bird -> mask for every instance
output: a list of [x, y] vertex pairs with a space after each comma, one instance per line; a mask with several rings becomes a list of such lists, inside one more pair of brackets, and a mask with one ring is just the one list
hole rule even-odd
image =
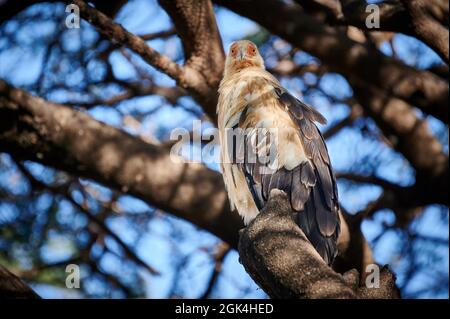
[[232, 43], [226, 56], [224, 72], [218, 91], [217, 113], [220, 147], [220, 166], [232, 210], [236, 209], [243, 219], [244, 224], [248, 225], [260, 212], [268, 201], [271, 190], [277, 189], [286, 193], [289, 199], [292, 212], [298, 225], [315, 249], [327, 264], [331, 266], [337, 254], [337, 241], [340, 231], [339, 207], [337, 186], [326, 144], [320, 131], [315, 123], [326, 124], [325, 117], [311, 106], [301, 101], [284, 88], [276, 78], [265, 69], [264, 61], [256, 45], [248, 40], [240, 40]]

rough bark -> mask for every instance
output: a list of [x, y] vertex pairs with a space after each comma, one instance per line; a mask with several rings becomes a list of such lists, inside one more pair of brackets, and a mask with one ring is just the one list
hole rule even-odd
[[290, 206], [286, 195], [282, 192], [276, 190], [271, 193], [268, 203], [257, 217], [241, 233], [239, 244], [240, 261], [250, 275], [271, 298], [294, 298], [321, 299], [330, 298], [337, 299], [360, 298], [383, 299], [399, 297], [399, 292], [395, 285], [395, 276], [385, 267], [381, 270], [380, 283], [380, 288], [372, 288], [360, 287], [358, 277], [353, 270], [342, 275], [337, 273], [328, 266], [314, 249], [295, 222], [293, 217], [290, 213]]
[[380, 23], [379, 28], [368, 28], [365, 21], [371, 12], [366, 11], [368, 2], [357, 0], [296, 0], [308, 12], [320, 17], [326, 22], [331, 25], [343, 25], [354, 26], [365, 31], [377, 31], [398, 32], [415, 37], [428, 45], [438, 53], [444, 61], [449, 62], [448, 52], [449, 48], [448, 39], [448, 2], [444, 0], [422, 1], [413, 0], [397, 1], [386, 1], [381, 3], [377, 3], [380, 15]]
[[369, 86], [363, 86], [353, 82], [352, 85], [356, 99], [364, 106], [364, 110], [367, 115], [373, 118], [382, 131], [391, 142], [394, 148], [405, 156], [405, 157], [416, 170], [433, 176], [439, 176], [448, 166], [448, 157], [444, 152], [442, 146], [429, 129], [425, 119], [419, 119], [413, 108], [402, 100], [387, 96], [381, 91]]
[[[402, 2], [407, 9], [410, 20], [410, 25], [414, 35], [419, 39], [420, 39], [434, 49], [447, 64], [449, 63], [449, 33], [448, 26], [446, 27], [439, 22], [433, 14], [435, 12], [434, 8], [439, 7], [434, 1], [412, 0], [402, 0]], [[448, 15], [448, 1], [447, 3], [447, 17]]]
[[216, 121], [216, 108], [218, 95], [216, 93], [223, 74], [225, 56], [221, 38], [217, 25], [212, 3], [208, 0], [159, 0], [159, 2], [172, 19], [178, 34], [182, 42], [185, 59], [184, 67], [188, 69], [192, 69], [201, 74], [203, 87], [198, 86], [199, 90], [195, 91], [195, 95], [212, 122]]
[[6, 269], [0, 264], [0, 299], [39, 299], [40, 297], [27, 285], [19, 278], [15, 275]]

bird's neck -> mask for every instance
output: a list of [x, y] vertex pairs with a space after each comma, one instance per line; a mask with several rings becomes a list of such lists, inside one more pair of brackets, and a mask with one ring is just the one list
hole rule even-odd
[[260, 71], [265, 71], [265, 68], [262, 66], [248, 65], [250, 66], [242, 66], [234, 67], [232, 66], [225, 68], [224, 75], [223, 79], [226, 80], [242, 76], [246, 74], [247, 72], [256, 71], [262, 72]]

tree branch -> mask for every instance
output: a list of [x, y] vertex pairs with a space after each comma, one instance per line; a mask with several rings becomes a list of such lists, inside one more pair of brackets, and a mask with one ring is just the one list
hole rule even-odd
[[208, 279], [208, 284], [204, 292], [199, 299], [205, 299], [209, 298], [215, 287], [217, 283], [220, 274], [222, 270], [223, 263], [226, 257], [230, 251], [231, 250], [229, 246], [225, 243], [221, 243], [217, 246], [217, 250], [214, 255], [214, 268], [209, 280]]
[[40, 297], [27, 285], [22, 281], [17, 276], [10, 272], [1, 265], [0, 266], [0, 299], [39, 299]]
[[358, 278], [354, 272], [348, 272], [342, 276], [329, 268], [309, 242], [290, 214], [291, 209], [286, 195], [279, 191], [272, 191], [268, 202], [261, 212], [251, 224], [241, 232], [239, 243], [240, 260], [249, 274], [271, 298], [306, 298], [310, 299], [325, 298], [398, 298], [399, 294], [395, 284], [395, 276], [386, 268], [382, 269], [381, 284], [382, 289], [359, 287]]
[[115, 23], [104, 14], [92, 7], [91, 7], [81, 0], [74, 0], [74, 4], [78, 6], [80, 10], [80, 15], [96, 28], [100, 34], [111, 40], [114, 43], [118, 43], [127, 47], [139, 55], [148, 63], [160, 71], [165, 73], [177, 81], [181, 81], [183, 73], [183, 68], [165, 56], [148, 46], [142, 38], [129, 32], [120, 25]]
[[383, 92], [372, 86], [367, 86], [354, 80], [350, 81], [351, 82], [355, 97], [363, 108], [365, 113], [374, 119], [378, 126], [382, 131], [392, 144], [393, 148], [402, 153], [419, 174], [430, 178], [443, 177], [448, 167], [448, 157], [444, 152], [441, 144], [432, 134], [429, 129], [426, 120], [418, 118], [416, 113], [413, 108], [402, 100], [387, 96]]
[[[353, 26], [365, 31], [377, 31], [398, 32], [415, 37], [429, 45], [432, 48], [448, 63], [448, 29], [443, 25], [445, 13], [438, 1], [418, 1], [414, 0], [396, 1], [388, 1], [377, 3], [380, 15], [380, 23], [379, 28], [368, 28], [366, 24], [366, 19], [372, 13], [366, 10], [368, 5], [366, 1], [356, 0], [296, 0], [308, 13], [324, 16], [322, 20], [324, 20], [331, 25], [344, 25]], [[438, 18], [434, 17], [426, 11], [437, 13]]]
[[222, 45], [215, 21], [215, 17], [211, 3], [207, 0], [197, 1], [188, 0], [164, 2], [165, 8], [171, 16], [182, 39], [189, 38], [189, 45], [183, 42], [187, 59], [185, 65], [181, 66], [148, 46], [142, 38], [131, 33], [94, 8], [90, 7], [83, 0], [75, 0], [74, 3], [80, 7], [80, 15], [95, 27], [99, 33], [111, 41], [127, 47], [143, 58], [146, 62], [175, 80], [179, 86], [187, 90], [204, 109], [213, 122], [216, 119], [215, 109], [217, 102], [217, 88], [222, 75], [224, 56]]
[[380, 186], [386, 189], [393, 190], [393, 191], [401, 189], [401, 186], [398, 185], [390, 182], [382, 178], [376, 176], [372, 176], [360, 175], [355, 173], [349, 172], [336, 172], [336, 178], [340, 179], [344, 179], [352, 181], [359, 183], [368, 184], [372, 184]]
[[362, 113], [362, 109], [360, 105], [356, 103], [353, 103], [350, 107], [350, 109], [351, 107], [350, 114], [341, 120], [331, 125], [327, 130], [323, 132], [323, 138], [328, 139], [332, 137], [338, 133], [345, 127], [350, 126], [357, 118], [361, 117]]
[[179, 36], [182, 42], [185, 56], [185, 67], [196, 71], [201, 74], [206, 88], [195, 90], [204, 110], [214, 122], [216, 117], [217, 93], [217, 89], [222, 78], [225, 56], [221, 38], [217, 25], [213, 6], [210, 0], [159, 0], [160, 5], [164, 8], [172, 20]]
[[113, 106], [124, 101], [138, 97], [153, 95], [158, 95], [164, 98], [171, 103], [174, 104], [178, 101], [178, 99], [186, 95], [185, 90], [181, 88], [176, 86], [172, 87], [168, 86], [160, 86], [152, 83], [144, 86], [139, 83], [127, 83], [123, 81], [119, 83], [127, 88], [124, 92], [116, 95], [112, 97], [105, 99], [95, 99], [91, 101], [87, 102], [82, 102], [74, 101], [66, 102], [66, 104], [89, 109], [99, 105]]
[[411, 22], [410, 24], [414, 34], [417, 38], [423, 41], [437, 52], [443, 60], [449, 63], [449, 30], [436, 20], [432, 15], [432, 11], [430, 7], [434, 7], [433, 1], [411, 0], [402, 0], [402, 2], [407, 9]]

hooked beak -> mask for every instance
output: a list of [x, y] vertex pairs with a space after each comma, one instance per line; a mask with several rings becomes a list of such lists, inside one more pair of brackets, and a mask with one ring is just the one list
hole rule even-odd
[[241, 61], [245, 58], [246, 54], [245, 50], [243, 49], [245, 48], [240, 48], [238, 53], [238, 57], [239, 61]]

